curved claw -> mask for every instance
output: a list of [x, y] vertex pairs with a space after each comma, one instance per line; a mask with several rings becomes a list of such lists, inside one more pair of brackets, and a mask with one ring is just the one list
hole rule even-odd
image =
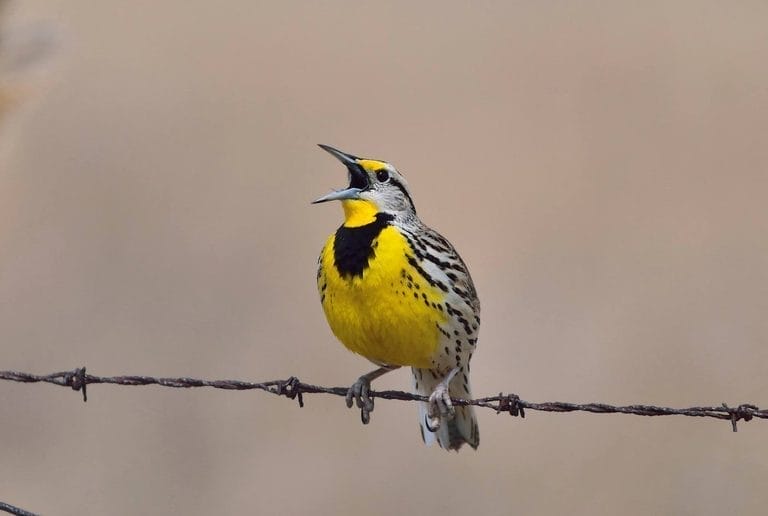
[[355, 388], [357, 384], [358, 383], [354, 383], [348, 390], [345, 399], [346, 404], [347, 408], [352, 408], [353, 404], [353, 397], [355, 397]]
[[437, 431], [440, 426], [440, 422], [439, 418], [432, 418], [426, 413], [424, 417], [424, 422], [425, 426], [428, 431], [433, 433]]

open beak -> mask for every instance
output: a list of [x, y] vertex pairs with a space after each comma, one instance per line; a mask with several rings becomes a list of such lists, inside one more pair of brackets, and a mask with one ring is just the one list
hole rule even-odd
[[358, 199], [361, 190], [357, 188], [349, 188], [340, 190], [336, 191], [333, 191], [328, 194], [321, 197], [311, 202], [311, 204], [316, 204], [336, 200], [341, 200]]
[[332, 155], [348, 167], [357, 165], [357, 161], [359, 158], [353, 155], [345, 153], [339, 150], [327, 145], [322, 144], [318, 144], [318, 146]]
[[335, 200], [359, 199], [359, 193], [368, 187], [368, 178], [366, 172], [358, 162], [358, 157], [343, 152], [327, 145], [319, 144], [320, 147], [335, 157], [347, 167], [349, 174], [350, 184], [348, 188], [332, 192], [313, 201], [312, 204], [320, 203]]

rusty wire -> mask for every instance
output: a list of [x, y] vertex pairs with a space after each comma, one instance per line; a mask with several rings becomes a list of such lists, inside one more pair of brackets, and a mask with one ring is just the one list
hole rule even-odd
[[[125, 386], [155, 385], [174, 388], [185, 388], [206, 387], [229, 390], [259, 390], [297, 400], [302, 408], [305, 394], [327, 394], [346, 397], [347, 387], [324, 387], [301, 382], [297, 377], [263, 382], [252, 382], [233, 380], [207, 380], [183, 377], [121, 376], [106, 377], [87, 374], [84, 366], [73, 370], [41, 375], [11, 371], [0, 371], [0, 380], [28, 383], [47, 383], [70, 388], [83, 394], [83, 400], [87, 401], [86, 386], [93, 384], [109, 384]], [[674, 415], [711, 418], [730, 421], [735, 433], [739, 421], [750, 421], [754, 418], [768, 419], [768, 411], [751, 404], [741, 404], [733, 408], [723, 403], [718, 406], [700, 406], [685, 408], [673, 408], [638, 404], [619, 406], [602, 403], [532, 402], [522, 399], [517, 395], [500, 393], [499, 395], [468, 400], [453, 399], [454, 405], [471, 405], [509, 414], [515, 416], [525, 417], [525, 410], [548, 412], [582, 412], [604, 414], [627, 414], [645, 416], [667, 416]], [[407, 401], [427, 401], [427, 397], [406, 392], [389, 390], [370, 392], [372, 398]]]
[[37, 516], [36, 514], [25, 510], [15, 506], [0, 501], [0, 511], [6, 512], [12, 514], [16, 516]]

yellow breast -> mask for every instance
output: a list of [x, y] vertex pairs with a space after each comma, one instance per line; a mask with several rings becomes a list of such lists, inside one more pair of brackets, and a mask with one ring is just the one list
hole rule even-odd
[[336, 250], [338, 233], [330, 236], [321, 254], [318, 282], [323, 308], [332, 331], [346, 347], [376, 363], [424, 368], [430, 366], [440, 338], [440, 324], [447, 320], [441, 304], [444, 298], [442, 292], [431, 286], [407, 261], [407, 256], [414, 256], [407, 242], [395, 226], [387, 225], [372, 240], [367, 264], [358, 275], [337, 264]]

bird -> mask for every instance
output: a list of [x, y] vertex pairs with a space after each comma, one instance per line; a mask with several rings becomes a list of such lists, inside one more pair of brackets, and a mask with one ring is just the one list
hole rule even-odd
[[469, 405], [454, 405], [451, 398], [471, 400], [470, 361], [477, 345], [480, 317], [480, 302], [467, 266], [449, 241], [418, 218], [409, 186], [404, 177], [392, 164], [376, 159], [362, 158], [320, 143], [320, 147], [346, 166], [349, 183], [347, 188], [333, 191], [315, 200], [312, 204], [341, 201], [345, 222], [328, 237], [318, 260], [317, 285], [323, 310], [332, 332], [345, 347], [374, 363], [378, 368], [359, 377], [346, 392], [346, 406], [360, 408], [362, 423], [368, 424], [374, 405], [370, 392], [372, 380], [400, 367], [411, 367], [414, 394], [426, 397], [428, 401], [418, 401], [421, 438], [428, 445], [437, 444], [445, 450], [459, 450], [465, 443], [475, 450], [479, 444], [479, 430], [473, 407]]

